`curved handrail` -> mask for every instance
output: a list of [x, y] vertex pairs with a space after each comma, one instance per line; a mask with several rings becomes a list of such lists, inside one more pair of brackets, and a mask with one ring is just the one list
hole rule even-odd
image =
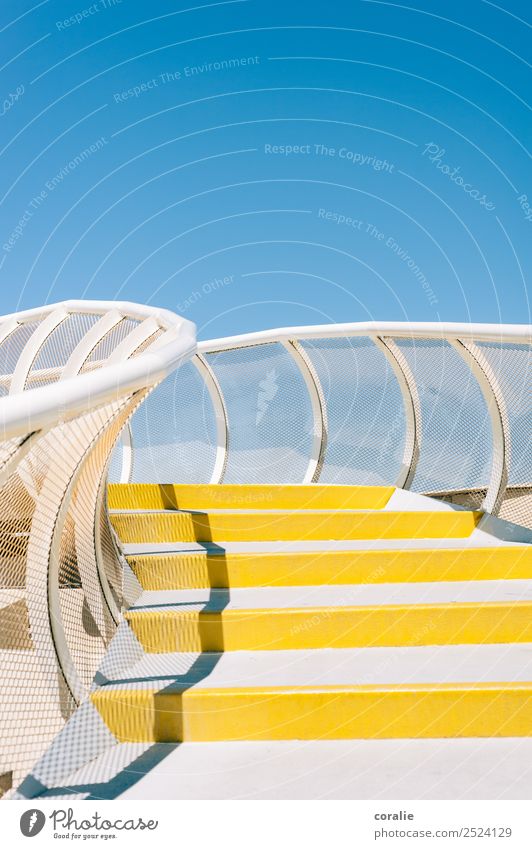
[[0, 318], [0, 373], [0, 390], [6, 394], [0, 400], [0, 670], [4, 684], [0, 699], [0, 732], [4, 743], [0, 755], [0, 773], [12, 772], [16, 784], [85, 696], [105, 650], [120, 621], [122, 598], [121, 557], [109, 521], [104, 484], [112, 450], [134, 412], [158, 383], [196, 353], [195, 325], [169, 311], [125, 302], [67, 301]]
[[450, 337], [475, 340], [485, 342], [516, 342], [532, 345], [532, 326], [524, 324], [484, 324], [448, 322], [373, 322], [364, 322], [285, 327], [266, 330], [198, 342], [198, 352], [205, 353], [226, 350], [269, 342], [276, 342], [295, 338], [301, 340], [332, 338], [345, 338], [375, 335], [414, 339], [446, 339]]
[[[300, 422], [300, 436], [310, 435], [306, 455], [292, 474], [289, 459], [278, 467], [286, 476], [277, 482], [316, 482], [322, 478], [338, 439], [329, 425], [331, 403], [324, 392], [313, 347], [338, 341], [364, 340], [376, 350], [394, 377], [402, 399], [401, 421], [392, 426], [391, 449], [401, 454], [400, 466], [384, 481], [401, 487], [433, 492], [437, 489], [433, 481], [422, 481], [430, 450], [434, 453], [434, 410], [446, 393], [443, 385], [428, 388], [430, 366], [424, 365], [425, 347], [445, 352], [448, 373], [440, 377], [457, 386], [456, 419], [447, 423], [448, 432], [437, 433], [437, 438], [459, 457], [463, 467], [467, 465], [460, 428], [469, 428], [469, 444], [475, 444], [475, 429], [482, 430], [482, 448], [489, 453], [489, 473], [480, 481], [470, 474], [469, 487], [463, 485], [463, 469], [456, 468], [455, 490], [475, 492], [475, 505], [494, 514], [500, 513], [508, 486], [532, 489], [532, 471], [526, 470], [526, 480], [521, 480], [523, 462], [512, 477], [512, 441], [520, 440], [520, 457], [526, 456], [522, 423], [515, 421], [516, 388], [512, 386], [516, 366], [511, 363], [512, 352], [524, 353], [529, 363], [532, 346], [532, 326], [499, 324], [378, 322], [369, 322], [287, 327], [198, 342], [196, 363], [210, 369], [209, 391], [216, 414], [217, 452], [210, 481], [246, 482], [249, 466], [241, 459], [239, 468], [235, 467], [236, 458], [251, 450], [262, 451], [258, 433], [254, 444], [249, 409], [253, 397], [234, 399], [234, 383], [238, 370], [237, 360], [231, 359], [236, 352], [249, 353], [249, 362], [256, 367], [263, 355], [266, 370], [269, 353], [274, 349], [287, 352], [284, 367], [288, 376], [290, 360], [297, 371], [308, 402], [312, 422], [310, 430]], [[532, 524], [532, 512], [527, 505], [520, 515], [508, 514], [508, 506], [503, 509], [504, 516], [523, 524]], [[371, 471], [371, 459], [368, 451], [367, 468], [353, 470], [352, 479], [344, 474], [343, 482], [361, 482], [356, 475]], [[467, 419], [467, 395], [476, 407], [475, 417], [468, 422], [457, 422], [460, 414]], [[355, 374], [342, 375], [352, 383], [345, 391], [356, 395]], [[517, 366], [526, 385], [526, 363], [521, 359]], [[476, 495], [479, 487], [484, 489], [484, 498], [480, 506]], [[268, 462], [264, 461], [265, 481], [271, 472]], [[347, 412], [346, 416], [361, 416], [359, 408]], [[441, 481], [442, 494], [449, 491], [448, 481]], [[259, 393], [251, 378], [249, 391]], [[273, 378], [266, 372], [261, 377], [267, 382]], [[490, 432], [484, 433], [483, 428], [489, 422]], [[451, 474], [453, 459], [451, 455], [448, 468]], [[377, 389], [379, 377], [376, 373], [374, 379]], [[239, 438], [247, 447], [238, 447]], [[256, 481], [262, 480], [258, 471]], [[521, 396], [527, 391], [524, 384]]]
[[[40, 752], [18, 742], [30, 734], [42, 751], [86, 693], [101, 656], [121, 619], [121, 557], [110, 527], [104, 488], [112, 452], [124, 428], [128, 436], [123, 454], [121, 480], [138, 480], [135, 458], [139, 451], [133, 414], [158, 385], [181, 364], [176, 381], [185, 373], [204, 390], [197, 416], [210, 416], [211, 441], [206, 452], [194, 424], [194, 392], [179, 391], [176, 408], [186, 406], [191, 448], [202, 469], [197, 482], [249, 482], [250, 469], [258, 482], [335, 482], [338, 468], [344, 473], [341, 482], [358, 483], [386, 458], [379, 480], [469, 504], [531, 526], [532, 472], [514, 459], [526, 457], [531, 408], [525, 384], [532, 343], [531, 326], [379, 322], [282, 328], [196, 343], [194, 325], [168, 311], [123, 302], [67, 301], [0, 318], [0, 415], [0, 660], [8, 665], [3, 677], [13, 685], [0, 712], [3, 737], [9, 741], [0, 769], [21, 776]], [[472, 474], [466, 487], [461, 476], [469, 461], [466, 448], [480, 442], [486, 457], [479, 480]], [[165, 454], [189, 451], [178, 430], [171, 445], [164, 437], [164, 427], [173, 416], [161, 415], [155, 421], [163, 430], [158, 443]], [[78, 320], [77, 334], [66, 351], [49, 341], [69, 332], [68, 319]], [[426, 475], [427, 459], [454, 479], [452, 488], [444, 477]], [[161, 462], [161, 483], [167, 483], [168, 465]], [[441, 371], [435, 370], [433, 354], [441, 355]]]
[[[154, 310], [127, 302], [83, 301], [72, 300], [51, 305], [45, 309], [30, 310], [0, 318], [0, 335], [4, 325], [10, 325], [10, 334], [22, 324], [44, 320], [59, 311], [67, 317], [72, 314], [103, 314], [112, 310], [127, 318], [140, 320], [153, 319], [165, 332], [162, 343], [132, 359], [124, 359], [112, 365], [104, 365], [95, 371], [58, 380], [53, 384], [27, 391], [18, 391], [0, 399], [0, 437], [6, 440], [18, 435], [46, 427], [55, 422], [77, 416], [122, 394], [129, 394], [158, 382], [177, 368], [179, 364], [193, 355], [196, 348], [195, 327], [191, 322], [163, 309]], [[47, 329], [49, 336], [56, 326], [51, 324]], [[46, 340], [45, 336], [39, 343], [40, 348]]]

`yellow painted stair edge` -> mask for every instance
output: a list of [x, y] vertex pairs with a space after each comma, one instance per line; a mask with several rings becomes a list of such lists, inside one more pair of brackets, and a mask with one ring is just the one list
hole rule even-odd
[[205, 552], [134, 555], [128, 555], [127, 560], [144, 590], [197, 589], [202, 588], [245, 588], [265, 586], [309, 586], [369, 583], [373, 584], [390, 583], [514, 579], [532, 578], [532, 547], [493, 546], [488, 548], [393, 549], [338, 551], [271, 552], [210, 554]]
[[181, 612], [177, 609], [129, 610], [124, 614], [138, 640], [148, 653], [248, 650], [270, 650], [391, 646], [410, 646], [532, 642], [532, 602], [498, 602], [472, 603], [423, 604], [310, 608], [230, 609], [219, 612]]
[[171, 690], [99, 688], [90, 698], [110, 730], [120, 742], [157, 742], [243, 740], [418, 738], [532, 736], [532, 683], [511, 683], [469, 684], [458, 684], [272, 688], [189, 689], [179, 693]]
[[145, 512], [134, 513], [111, 513], [111, 520], [120, 539], [125, 543], [213, 541], [254, 541], [339, 539], [387, 539], [464, 538], [470, 536], [482, 516], [480, 512], [461, 511], [407, 512], [384, 511], [380, 512], [350, 511], [333, 512], [327, 511], [312, 512], [296, 511], [244, 513], [240, 512], [217, 513], [199, 512]]
[[127, 484], [108, 484], [108, 502], [110, 509], [205, 509], [209, 508], [276, 509], [379, 509], [385, 507], [395, 490], [394, 486], [283, 485], [231, 485], [141, 484], [137, 483]]

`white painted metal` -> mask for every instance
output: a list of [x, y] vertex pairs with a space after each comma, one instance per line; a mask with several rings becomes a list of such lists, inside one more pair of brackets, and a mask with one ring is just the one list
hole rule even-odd
[[[425, 340], [450, 344], [466, 363], [481, 391], [490, 414], [493, 439], [490, 479], [487, 483], [487, 493], [482, 506], [485, 511], [497, 514], [507, 486], [511, 439], [509, 419], [504, 394], [495, 375], [482, 352], [479, 343], [495, 343], [499, 345], [519, 345], [529, 349], [532, 345], [532, 327], [528, 325], [510, 325], [442, 323], [366, 322], [356, 323], [281, 328], [198, 342], [198, 353], [208, 362], [210, 356], [219, 352], [278, 344], [283, 345], [297, 363], [304, 378], [314, 416], [314, 428], [313, 441], [307, 468], [300, 482], [305, 483], [317, 481], [323, 460], [327, 426], [327, 414], [326, 405], [312, 361], [299, 343], [309, 339], [328, 341], [333, 339], [370, 338], [386, 356], [401, 389], [404, 407], [406, 428], [401, 469], [395, 483], [405, 489], [411, 488], [423, 447], [421, 407], [417, 382], [406, 358], [397, 340]], [[532, 481], [522, 481], [525, 487], [532, 487]], [[239, 427], [235, 420], [233, 427]]]
[[[0, 399], [0, 444], [3, 462], [0, 495], [6, 514], [0, 541], [3, 568], [2, 607], [11, 602], [11, 586], [21, 587], [16, 600], [24, 606], [19, 622], [13, 624], [14, 639], [30, 641], [31, 650], [18, 653], [20, 677], [31, 690], [32, 682], [46, 681], [26, 702], [23, 716], [0, 710], [0, 724], [6, 747], [0, 754], [0, 773], [7, 768], [20, 777], [63, 723], [69, 712], [69, 698], [79, 703], [87, 694], [95, 648], [107, 642], [121, 615], [105, 570], [118, 558], [112, 544], [104, 549], [100, 524], [109, 520], [103, 509], [108, 456], [122, 427], [153, 386], [195, 353], [195, 325], [169, 312], [126, 303], [68, 302], [0, 318], [0, 342], [8, 340], [22, 324], [38, 324], [19, 354], [12, 375], [6, 375], [3, 384], [11, 393]], [[101, 316], [74, 349], [64, 366], [60, 362], [38, 372], [52, 382], [35, 389], [26, 388], [34, 363], [55, 329], [70, 317], [82, 314]], [[126, 327], [125, 340], [117, 345], [109, 335], [109, 348], [115, 348], [80, 373], [94, 349], [124, 318], [134, 322]], [[10, 652], [0, 652], [0, 661], [7, 664], [1, 674], [9, 676]], [[32, 742], [28, 746], [11, 744], [19, 735]]]
[[128, 483], [131, 481], [133, 469], [133, 438], [131, 424], [128, 422], [121, 435], [122, 458], [122, 462], [120, 474], [120, 483]]
[[102, 316], [85, 335], [80, 341], [71, 354], [63, 369], [62, 376], [63, 380], [77, 375], [81, 370], [87, 359], [98, 344], [123, 318], [122, 313], [116, 309], [111, 309]]
[[229, 426], [226, 406], [221, 388], [213, 370], [205, 358], [197, 353], [191, 360], [203, 379], [213, 405], [216, 428], [216, 451], [213, 469], [211, 476], [210, 483], [217, 484], [223, 481], [227, 465], [229, 445]]
[[305, 383], [311, 404], [313, 416], [313, 423], [312, 442], [309, 463], [302, 481], [303, 484], [318, 482], [324, 460], [327, 442], [327, 410], [326, 401], [317, 372], [310, 358], [301, 344], [297, 340], [293, 339], [280, 342], [293, 359], [301, 374]]
[[[133, 477], [135, 448], [127, 420], [148, 392], [183, 362], [190, 360], [198, 371], [211, 398], [216, 426], [216, 452], [210, 483], [220, 483], [224, 478], [230, 450], [230, 427], [223, 394], [210, 353], [275, 343], [282, 345], [303, 378], [313, 413], [312, 443], [301, 483], [318, 482], [326, 454], [328, 431], [327, 402], [312, 357], [300, 342], [310, 339], [325, 340], [367, 337], [385, 354], [401, 389], [406, 425], [400, 474], [396, 483], [407, 490], [411, 486], [423, 448], [421, 408], [417, 381], [398, 340], [431, 340], [450, 344], [462, 358], [483, 394], [491, 420], [493, 442], [490, 479], [482, 509], [496, 515], [507, 487], [512, 435], [504, 391], [478, 343], [510, 344], [531, 347], [532, 333], [529, 326], [378, 322], [285, 328], [203, 342], [196, 346], [194, 325], [167, 311], [128, 303], [69, 301], [0, 318], [0, 344], [8, 341], [21, 325], [37, 323], [11, 374], [0, 375], [0, 383], [10, 393], [0, 399], [0, 439], [5, 460], [0, 481], [0, 496], [15, 475], [35, 506], [26, 551], [27, 607], [35, 653], [42, 657], [48, 678], [56, 678], [59, 669], [76, 701], [86, 692], [66, 637], [61, 606], [61, 559], [69, 525], [74, 524], [75, 551], [82, 585], [91, 583], [100, 593], [87, 601], [92, 618], [102, 632], [108, 621], [108, 611], [117, 623], [121, 615], [104, 567], [103, 529], [99, 523], [105, 517], [105, 480], [109, 453], [121, 428], [126, 426], [120, 479], [125, 483]], [[37, 373], [49, 381], [47, 385], [27, 390], [29, 376], [40, 352], [54, 330], [70, 317], [83, 314], [100, 316], [63, 364], [53, 364]], [[124, 340], [83, 371], [95, 347], [106, 338], [112, 344], [114, 329], [129, 319]], [[18, 546], [19, 532], [8, 535], [7, 545]], [[88, 501], [76, 500], [81, 481]], [[55, 692], [59, 703], [61, 686]]]
[[22, 392], [25, 388], [27, 379], [33, 364], [45, 342], [54, 330], [64, 321], [68, 318], [68, 312], [60, 307], [48, 315], [37, 327], [21, 353], [14, 371], [10, 386], [10, 394], [14, 394]]
[[487, 342], [532, 344], [532, 327], [528, 325], [511, 325], [420, 322], [363, 322], [357, 323], [331, 324], [281, 328], [198, 342], [198, 351], [202, 354], [292, 339], [300, 340], [363, 337], [376, 335], [397, 338], [422, 339], [440, 339], [459, 338]]
[[[125, 362], [119, 362], [82, 375], [66, 379], [50, 385], [0, 399], [0, 438], [7, 439], [67, 420], [105, 403], [121, 394], [128, 394], [156, 383], [174, 370], [179, 364], [192, 356], [196, 348], [194, 325], [190, 322], [164, 310], [157, 310], [153, 317], [160, 320], [163, 328], [179, 332], [170, 341]], [[93, 306], [85, 311], [95, 313], [102, 302], [91, 302]], [[134, 317], [141, 315], [137, 306]], [[111, 303], [105, 306], [114, 307]]]
[[466, 362], [482, 391], [490, 416], [492, 431], [492, 462], [490, 482], [482, 506], [486, 512], [497, 514], [507, 486], [511, 449], [511, 436], [508, 415], [504, 396], [496, 377], [480, 348], [472, 342], [463, 340], [452, 340], [453, 346]]
[[402, 394], [405, 417], [405, 440], [402, 465], [396, 484], [399, 488], [409, 489], [414, 478], [419, 458], [422, 428], [421, 407], [416, 382], [406, 359], [401, 350], [393, 340], [387, 337], [374, 336], [372, 338], [377, 347], [384, 353], [398, 381]]

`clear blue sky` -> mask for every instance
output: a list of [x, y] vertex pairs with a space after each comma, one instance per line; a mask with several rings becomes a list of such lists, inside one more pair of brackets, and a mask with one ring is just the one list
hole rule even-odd
[[283, 325], [382, 319], [530, 322], [527, 282], [532, 248], [532, 190], [528, 144], [530, 136], [530, 4], [524, 0], [410, 1], [402, 4], [364, 0], [307, 3], [254, 0], [214, 3], [124, 0], [4, 1], [1, 6], [1, 234], [0, 245], [2, 313], [72, 297], [136, 300], [169, 307], [197, 322], [200, 339]]

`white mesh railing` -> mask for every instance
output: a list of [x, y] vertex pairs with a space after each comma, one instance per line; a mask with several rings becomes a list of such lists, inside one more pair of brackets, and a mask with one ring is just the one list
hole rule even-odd
[[290, 483], [391, 484], [482, 509], [519, 524], [532, 526], [532, 453], [530, 449], [532, 410], [531, 328], [527, 326], [437, 324], [369, 323], [281, 329], [198, 343], [198, 354], [153, 393], [132, 422], [127, 469], [117, 454], [113, 464], [114, 479], [162, 482]]
[[195, 326], [171, 313], [129, 304], [93, 302], [70, 302], [0, 318], [0, 671], [3, 686], [0, 695], [0, 785], [17, 784], [87, 693], [122, 611], [122, 566], [105, 505], [105, 480], [173, 482], [393, 484], [484, 510], [528, 527], [532, 527], [531, 376], [531, 327], [523, 326], [361, 324], [282, 329], [195, 344]]
[[125, 303], [68, 302], [0, 318], [0, 593], [0, 772], [2, 788], [17, 784], [86, 695], [122, 613], [122, 569], [106, 510], [105, 487], [109, 459], [119, 435], [136, 409], [157, 383], [195, 353], [195, 326], [169, 312]]

